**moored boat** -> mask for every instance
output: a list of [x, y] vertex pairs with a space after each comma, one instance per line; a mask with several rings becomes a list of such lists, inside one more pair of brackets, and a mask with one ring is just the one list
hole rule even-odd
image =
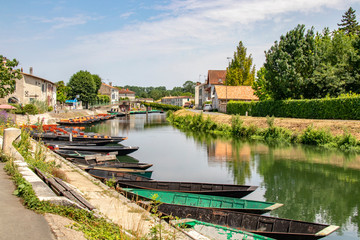
[[139, 149], [139, 147], [125, 146], [79, 146], [59, 145], [57, 145], [58, 149], [63, 150], [67, 150], [84, 151], [88, 151], [102, 153], [113, 152], [117, 152], [117, 155], [124, 155], [129, 154]]
[[[112, 179], [115, 180], [124, 179], [137, 180], [135, 179], [142, 180], [149, 180], [151, 179], [152, 171], [148, 171], [131, 169], [118, 169], [104, 168], [93, 167], [89, 168], [83, 168], [83, 171], [84, 170], [93, 176], [102, 180], [108, 180]], [[140, 178], [134, 178], [130, 176], [133, 175], [136, 175]]]
[[239, 229], [280, 240], [312, 240], [321, 238], [327, 236], [338, 229], [338, 226], [302, 221], [280, 218], [248, 213], [213, 209], [162, 203], [155, 206], [154, 207], [150, 201], [144, 202], [138, 201], [138, 204], [148, 208], [153, 207], [160, 213], [164, 215], [181, 218], [190, 218], [209, 223], [225, 226], [232, 228]]
[[84, 158], [67, 158], [67, 159], [75, 164], [79, 164], [83, 166], [96, 167], [118, 168], [122, 168], [135, 169], [145, 170], [153, 166], [153, 164], [143, 163], [137, 163], [123, 162], [111, 160], [107, 161], [97, 161], [95, 156], [95, 158], [89, 160]]
[[258, 188], [255, 186], [226, 184], [198, 183], [200, 182], [181, 182], [159, 181], [121, 181], [121, 180], [117, 182], [117, 186], [125, 188], [135, 188], [155, 190], [159, 190], [181, 192], [210, 195], [231, 197], [235, 197], [240, 198], [245, 196], [251, 193]]
[[170, 223], [175, 226], [183, 230], [183, 232], [192, 238], [197, 239], [199, 233], [206, 238], [210, 239], [223, 240], [237, 240], [241, 239], [254, 240], [275, 240], [275, 239], [248, 232], [236, 229], [214, 224], [204, 222], [191, 219], [182, 219], [178, 220], [171, 220]]
[[90, 159], [95, 159], [95, 156], [100, 156], [115, 155], [118, 153], [101, 153], [90, 151], [83, 151], [69, 150], [53, 149], [54, 152], [65, 158], [77, 158], [84, 159], [88, 156], [94, 156], [94, 157]]
[[246, 200], [239, 198], [226, 197], [218, 196], [195, 194], [191, 193], [173, 192], [156, 190], [138, 189], [124, 188], [119, 189], [123, 191], [131, 197], [139, 197], [144, 198], [148, 200], [156, 200], [162, 203], [190, 206], [226, 210], [237, 211], [260, 214], [268, 212], [278, 208], [284, 204], [270, 202], [266, 202], [250, 200]]

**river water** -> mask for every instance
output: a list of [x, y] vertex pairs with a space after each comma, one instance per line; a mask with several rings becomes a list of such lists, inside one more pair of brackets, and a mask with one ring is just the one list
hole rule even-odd
[[106, 121], [87, 128], [86, 131], [96, 132], [108, 135], [129, 137], [121, 144], [129, 146], [139, 146], [139, 150], [120, 159], [126, 161], [139, 161], [153, 164], [153, 173], [152, 178], [156, 180], [183, 181], [255, 185], [260, 187], [245, 198], [248, 199], [283, 203], [283, 206], [271, 212], [271, 216], [336, 225], [341, 228], [329, 236], [321, 239], [327, 240], [340, 239], [360, 239], [360, 156], [352, 154], [345, 154], [336, 151], [322, 150], [316, 148], [303, 146], [270, 146], [259, 142], [255, 143], [220, 139], [214, 139], [210, 137], [194, 133], [185, 133], [171, 126], [166, 120], [165, 114], [152, 113], [146, 119], [146, 115], [133, 115]]

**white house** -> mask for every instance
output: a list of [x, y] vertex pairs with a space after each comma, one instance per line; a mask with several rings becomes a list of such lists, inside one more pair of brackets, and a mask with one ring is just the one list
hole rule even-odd
[[170, 97], [164, 97], [161, 99], [161, 103], [164, 104], [173, 105], [182, 107], [187, 102], [193, 101], [195, 99], [189, 96], [172, 96]]
[[0, 99], [0, 104], [8, 103], [10, 98], [24, 105], [30, 103], [35, 100], [39, 101], [46, 102], [48, 106], [54, 106], [56, 103], [56, 84], [46, 79], [33, 75], [33, 70], [34, 69], [30, 68], [30, 74], [22, 72], [21, 71], [22, 77], [20, 80], [16, 80], [15, 92], [5, 97]]

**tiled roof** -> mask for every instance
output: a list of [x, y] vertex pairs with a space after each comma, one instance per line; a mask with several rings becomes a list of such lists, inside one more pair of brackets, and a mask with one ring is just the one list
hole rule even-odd
[[208, 73], [207, 84], [216, 85], [221, 85], [225, 82], [226, 76], [226, 70], [208, 70]]
[[215, 86], [215, 91], [218, 97], [218, 99], [239, 100], [248, 100], [246, 101], [253, 100], [259, 100], [259, 98], [258, 97], [254, 95], [254, 91], [251, 86]]
[[127, 89], [120, 89], [119, 92], [119, 94], [134, 94], [136, 93]]
[[30, 76], [34, 78], [36, 78], [43, 81], [48, 82], [54, 85], [56, 85], [56, 84], [46, 79], [38, 77], [34, 75], [29, 74], [22, 72], [21, 73], [21, 74], [26, 76]]
[[161, 99], [181, 99], [179, 98], [185, 99], [190, 98], [188, 99], [193, 99], [193, 97], [189, 96], [170, 96], [168, 97], [164, 97]]
[[103, 85], [109, 88], [113, 88], [118, 90], [119, 89], [115, 87], [108, 84], [102, 82], [102, 86]]

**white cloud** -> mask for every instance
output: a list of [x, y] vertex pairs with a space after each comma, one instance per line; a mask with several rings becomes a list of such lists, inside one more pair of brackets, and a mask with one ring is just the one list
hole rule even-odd
[[100, 19], [98, 18], [92, 17], [80, 14], [79, 14], [72, 17], [63, 17], [43, 18], [38, 18], [39, 21], [43, 23], [48, 23], [52, 25], [51, 28], [52, 29], [60, 29], [70, 27], [70, 26], [83, 25], [89, 22], [90, 21]]
[[[122, 85], [134, 83], [146, 86], [154, 85], [179, 86], [187, 80], [197, 81], [199, 74], [206, 74], [208, 69], [224, 69], [227, 64], [226, 57], [231, 56], [240, 40], [253, 39], [259, 39], [248, 46], [248, 52], [252, 54], [258, 68], [263, 59], [264, 51], [281, 35], [277, 35], [269, 42], [261, 42], [261, 38], [272, 31], [280, 31], [283, 26], [289, 22], [296, 20], [296, 15], [305, 15], [322, 12], [328, 9], [344, 9], [344, 0], [257, 0], [253, 1], [237, 0], [174, 0], [165, 6], [156, 6], [157, 10], [162, 10], [158, 16], [151, 16], [149, 21], [137, 22], [116, 30], [79, 37], [66, 49], [61, 49], [55, 54], [62, 64], [67, 64], [70, 72], [77, 68], [86, 69], [101, 76], [105, 79], [111, 79], [115, 84]], [[56, 29], [83, 24], [93, 19], [83, 15], [78, 15], [71, 18], [54, 18], [47, 20]], [[273, 24], [267, 33], [258, 32], [256, 36], [248, 36], [258, 26], [269, 22]], [[131, 16], [133, 12], [123, 13], [124, 18]], [[352, 3], [360, 1], [347, 1]]]

